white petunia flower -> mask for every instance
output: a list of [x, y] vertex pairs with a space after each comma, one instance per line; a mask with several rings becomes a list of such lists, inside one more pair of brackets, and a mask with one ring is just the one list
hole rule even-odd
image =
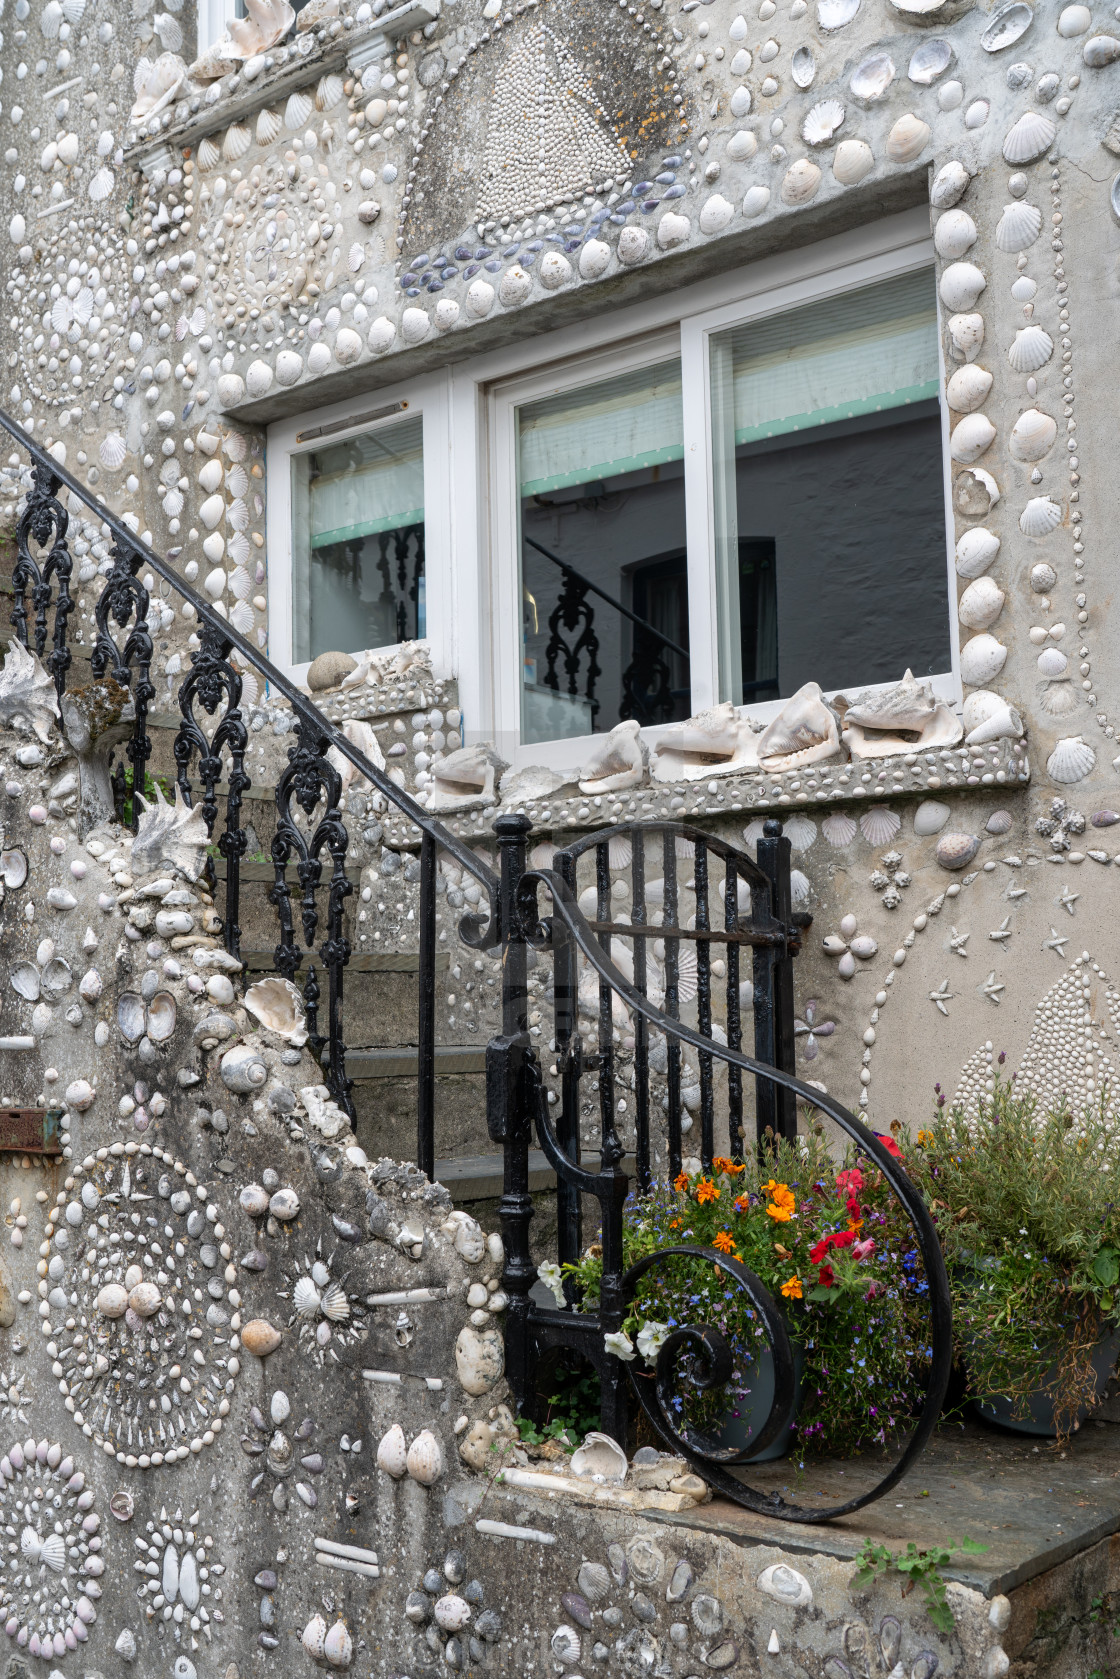
[[537, 1276], [552, 1293], [558, 1308], [563, 1309], [566, 1305], [561, 1268], [557, 1262], [544, 1262], [538, 1266]]
[[605, 1334], [604, 1339], [604, 1346], [606, 1351], [614, 1353], [626, 1362], [633, 1361], [636, 1356], [634, 1345], [629, 1336], [621, 1331]]
[[669, 1334], [669, 1325], [654, 1320], [647, 1320], [642, 1325], [637, 1337], [637, 1347], [644, 1360], [651, 1365], [655, 1363], [657, 1355]]

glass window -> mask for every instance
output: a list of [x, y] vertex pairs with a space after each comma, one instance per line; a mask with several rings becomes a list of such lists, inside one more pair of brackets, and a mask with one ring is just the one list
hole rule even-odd
[[742, 704], [786, 698], [810, 679], [829, 689], [898, 679], [908, 665], [919, 678], [951, 669], [936, 305], [932, 271], [923, 270], [716, 334], [711, 341], [714, 500], [721, 697]]
[[681, 378], [679, 362], [674, 360], [519, 407], [517, 426], [523, 631], [522, 742], [531, 743], [609, 731], [621, 720], [635, 717], [643, 726], [687, 717], [690, 709]]
[[425, 636], [423, 420], [418, 416], [292, 457], [293, 553], [293, 662], [299, 664], [330, 650], [354, 652]]

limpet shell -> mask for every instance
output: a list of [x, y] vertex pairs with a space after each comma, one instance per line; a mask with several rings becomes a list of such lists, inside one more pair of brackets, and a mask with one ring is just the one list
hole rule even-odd
[[804, 1575], [785, 1564], [779, 1563], [768, 1567], [758, 1576], [757, 1583], [758, 1589], [777, 1601], [791, 1607], [808, 1607], [813, 1602], [813, 1592], [810, 1584]]
[[950, 831], [942, 835], [935, 849], [936, 859], [940, 866], [948, 870], [956, 870], [964, 868], [975, 856], [981, 844], [979, 836], [958, 831]]

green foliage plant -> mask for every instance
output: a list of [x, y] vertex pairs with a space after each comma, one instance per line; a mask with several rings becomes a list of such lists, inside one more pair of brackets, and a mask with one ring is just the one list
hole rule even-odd
[[903, 1591], [904, 1596], [917, 1587], [921, 1591], [930, 1621], [945, 1635], [951, 1634], [955, 1625], [955, 1616], [948, 1601], [946, 1585], [941, 1570], [951, 1563], [955, 1554], [972, 1555], [985, 1552], [988, 1547], [965, 1536], [959, 1541], [951, 1540], [945, 1545], [921, 1549], [911, 1540], [903, 1552], [892, 1553], [887, 1546], [866, 1539], [856, 1558], [857, 1570], [851, 1583], [853, 1589], [860, 1590], [894, 1570], [908, 1582]]

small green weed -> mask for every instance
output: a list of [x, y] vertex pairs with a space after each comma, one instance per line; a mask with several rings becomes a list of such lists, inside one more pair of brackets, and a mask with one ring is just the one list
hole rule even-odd
[[557, 1391], [549, 1396], [543, 1421], [539, 1425], [525, 1417], [518, 1418], [519, 1435], [523, 1444], [540, 1445], [549, 1440], [558, 1440], [569, 1452], [576, 1449], [587, 1432], [598, 1428], [600, 1421], [600, 1381], [596, 1372], [584, 1368], [561, 1364], [556, 1371]]
[[904, 1597], [916, 1587], [922, 1591], [928, 1616], [939, 1631], [950, 1635], [955, 1625], [955, 1618], [947, 1598], [946, 1584], [940, 1571], [951, 1562], [955, 1554], [977, 1554], [985, 1552], [988, 1547], [965, 1536], [961, 1541], [952, 1541], [946, 1546], [933, 1546], [921, 1550], [911, 1541], [904, 1552], [894, 1554], [885, 1546], [866, 1539], [855, 1560], [859, 1568], [851, 1585], [860, 1590], [892, 1570], [907, 1577], [910, 1583], [903, 1588]]

